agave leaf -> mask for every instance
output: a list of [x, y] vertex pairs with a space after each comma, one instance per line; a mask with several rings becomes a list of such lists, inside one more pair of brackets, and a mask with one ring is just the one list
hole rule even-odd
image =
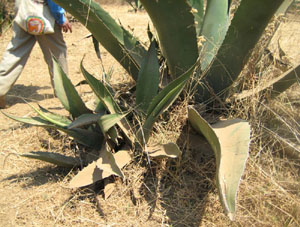
[[62, 131], [72, 137], [77, 141], [82, 144], [97, 149], [95, 148], [100, 148], [102, 144], [104, 139], [103, 135], [84, 129], [77, 128], [71, 129], [70, 130], [53, 124], [50, 122], [43, 119], [44, 118], [36, 117], [29, 118], [23, 117], [18, 117], [2, 112], [4, 115], [14, 120], [24, 123], [36, 126], [55, 129]]
[[[72, 121], [65, 116], [58, 114], [52, 112], [46, 109], [39, 105], [38, 105], [40, 109], [43, 113], [45, 115], [51, 119], [52, 120], [58, 122], [60, 122], [60, 124], [65, 125], [61, 127], [63, 127], [67, 125], [71, 123]], [[50, 122], [55, 123], [53, 122], [49, 120]]]
[[53, 124], [58, 126], [59, 127], [67, 127], [71, 122], [70, 120], [65, 117], [61, 115], [55, 114], [45, 109], [39, 105], [40, 110], [39, 110], [29, 103], [28, 104], [33, 110], [40, 115], [41, 118]]
[[50, 122], [43, 119], [39, 117], [19, 117], [11, 115], [2, 111], [1, 111], [4, 115], [13, 120], [18, 121], [22, 123], [28, 124], [36, 126], [52, 128], [56, 128], [56, 126]]
[[238, 100], [250, 97], [258, 94], [263, 91], [264, 91], [269, 88], [271, 88], [271, 98], [275, 97], [283, 92], [295, 83], [300, 81], [300, 63], [298, 66], [291, 69], [279, 76], [271, 80], [266, 83], [264, 83], [260, 86], [259, 84], [255, 89], [251, 90], [246, 90], [239, 94], [233, 96], [235, 100]]
[[198, 86], [197, 101], [207, 101], [211, 96], [211, 91], [218, 95], [223, 99], [226, 99], [227, 90], [234, 82], [237, 78], [246, 64], [251, 52], [257, 43], [264, 31], [268, 23], [283, 1], [284, 0], [243, 0], [236, 12], [229, 28], [226, 36], [206, 76], [204, 82], [207, 86]]
[[102, 134], [91, 131], [86, 129], [76, 128], [70, 129], [58, 128], [58, 130], [60, 130], [64, 132], [73, 138], [79, 143], [95, 149], [100, 149], [102, 145], [104, 140], [104, 136]]
[[59, 65], [56, 59], [53, 56], [54, 83], [55, 90], [57, 96], [63, 105], [66, 110], [75, 118], [78, 117], [83, 114], [87, 113], [91, 113], [91, 112], [85, 105], [77, 92], [75, 88], [67, 76]]
[[285, 14], [286, 12], [289, 8], [295, 1], [296, 0], [284, 0], [282, 4], [280, 6], [276, 12], [276, 15]]
[[109, 114], [101, 116], [98, 120], [98, 123], [101, 128], [103, 132], [104, 133], [105, 133], [116, 124], [122, 120], [127, 114], [127, 113], [125, 114]]
[[68, 125], [68, 129], [78, 128], [84, 126], [89, 125], [95, 123], [96, 123], [103, 114], [84, 114], [80, 116], [74, 121], [70, 124]]
[[[113, 98], [113, 97], [109, 91], [103, 83], [102, 83], [85, 70], [84, 66], [83, 65], [83, 61], [81, 61], [81, 70], [84, 76], [91, 87], [92, 89], [100, 100], [105, 106], [110, 113], [113, 114], [121, 113], [121, 109], [120, 108]], [[127, 138], [130, 142], [132, 145], [133, 143], [133, 134], [129, 124], [126, 119], [122, 119], [118, 124], [121, 129], [124, 133]]]
[[111, 127], [107, 132], [107, 135], [108, 133], [110, 139], [116, 144], [118, 144], [118, 132], [116, 128], [115, 127]]
[[[86, 167], [79, 172], [71, 181], [69, 185], [70, 188], [81, 187], [88, 185], [89, 185], [112, 175], [111, 170], [111, 172], [107, 172], [102, 169], [102, 170], [97, 167], [97, 161], [91, 163]], [[131, 158], [127, 150], [122, 150], [113, 155], [115, 162], [119, 169], [123, 168], [123, 167], [131, 161]]]
[[160, 78], [159, 67], [160, 67], [158, 61], [156, 49], [155, 44], [155, 42], [152, 42], [149, 48], [148, 53], [143, 62], [140, 70], [137, 82], [136, 91], [136, 103], [139, 108], [145, 113], [153, 98], [157, 93], [158, 91]]
[[83, 65], [83, 61], [82, 59], [80, 67], [83, 74], [86, 80], [96, 95], [105, 106], [108, 111], [113, 114], [116, 113], [121, 112], [120, 109], [115, 101], [113, 97], [107, 88], [102, 82], [98, 80], [88, 72], [85, 69]]
[[151, 157], [165, 157], [176, 158], [180, 156], [181, 156], [182, 153], [179, 148], [175, 143], [170, 143], [172, 142], [165, 144], [160, 144], [153, 146], [148, 146], [148, 150], [147, 154]]
[[203, 134], [213, 148], [216, 157], [217, 167], [217, 185], [219, 192], [220, 199], [225, 211], [231, 220], [233, 221], [236, 209], [236, 197], [241, 177], [244, 171], [246, 161], [248, 157], [248, 153], [250, 138], [250, 127], [248, 123], [240, 119], [222, 121], [211, 126], [198, 114], [196, 110], [190, 107], [188, 111], [188, 118], [193, 128], [199, 133]]
[[97, 168], [96, 162], [94, 161], [84, 168], [70, 181], [69, 186], [71, 188], [81, 187], [89, 185], [94, 183], [98, 181], [103, 179], [104, 177], [105, 172]]
[[174, 80], [163, 89], [159, 94], [155, 96], [150, 105], [147, 111], [146, 119], [143, 126], [143, 132], [139, 131], [138, 136], [138, 140], [143, 144], [142, 140], [143, 141], [147, 142], [148, 141], [150, 132], [153, 126], [153, 125], [160, 114], [168, 108], [175, 100], [183, 89], [188, 79], [189, 79], [193, 72], [195, 67], [197, 67], [195, 63], [189, 70], [176, 79]]
[[122, 27], [116, 23], [114, 19], [104, 10], [103, 10], [99, 4], [94, 1], [86, 0], [53, 0], [65, 9], [81, 22], [93, 35], [102, 45], [128, 72], [133, 78], [137, 79], [139, 68], [141, 64], [143, 58], [146, 54], [146, 50], [142, 46], [139, 41], [135, 38], [127, 31]]
[[58, 166], [66, 167], [70, 168], [81, 165], [80, 164], [80, 160], [77, 158], [72, 157], [63, 155], [58, 153], [51, 152], [47, 152], [37, 151], [36, 152], [32, 152], [21, 154], [19, 155], [28, 158], [35, 159], [50, 163], [54, 164]]
[[99, 158], [96, 162], [97, 167], [101, 170], [111, 175], [115, 175], [124, 178], [124, 176], [121, 170], [117, 164], [113, 154], [106, 149], [106, 146], [102, 146], [105, 147], [101, 150]]
[[201, 58], [201, 71], [205, 71], [212, 61], [221, 45], [225, 37], [229, 24], [229, 6], [230, 2], [227, 0], [211, 0], [207, 2], [206, 12], [205, 14], [200, 34], [202, 36], [204, 36], [205, 40], [200, 54]]
[[172, 76], [175, 78], [188, 70], [196, 61], [198, 57], [198, 53], [196, 32], [194, 24], [194, 17], [191, 11], [190, 5], [185, 1], [168, 1], [140, 0], [149, 15], [156, 30], [159, 38], [160, 47], [162, 51], [163, 55], [166, 59]]
[[196, 33], [198, 37], [199, 35], [202, 27], [204, 15], [204, 0], [187, 0], [188, 4], [189, 3], [193, 10], [192, 9], [193, 16], [194, 14], [195, 21]]

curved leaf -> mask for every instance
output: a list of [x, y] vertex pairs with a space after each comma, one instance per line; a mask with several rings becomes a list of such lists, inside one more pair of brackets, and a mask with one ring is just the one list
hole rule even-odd
[[190, 107], [188, 111], [188, 118], [193, 128], [198, 132], [204, 135], [212, 147], [216, 156], [217, 168], [217, 185], [221, 202], [230, 219], [233, 220], [235, 215], [236, 207], [236, 197], [241, 177], [243, 173], [248, 156], [248, 152], [250, 140], [250, 127], [248, 123], [240, 119], [222, 121], [211, 126], [198, 114], [196, 110]]
[[192, 9], [193, 16], [194, 14], [195, 21], [196, 33], [198, 37], [199, 35], [202, 27], [204, 15], [204, 0], [187, 0], [188, 4], [189, 3], [193, 10]]
[[97, 168], [98, 168], [104, 172], [111, 175], [115, 175], [124, 178], [124, 176], [121, 170], [117, 164], [115, 159], [112, 153], [108, 151], [105, 148], [101, 150], [99, 158], [96, 162]]
[[[83, 59], [81, 62], [81, 70], [88, 83], [97, 96], [111, 114], [116, 114], [121, 113], [121, 109], [120, 108], [109, 91], [106, 87], [102, 82], [98, 80], [85, 70], [84, 66], [83, 65]], [[133, 144], [133, 134], [129, 124], [126, 120], [127, 119], [122, 119], [118, 124], [119, 126], [122, 130], [129, 141]]]
[[241, 93], [234, 96], [233, 99], [238, 100], [250, 97], [258, 94], [263, 91], [264, 91], [269, 88], [271, 89], [271, 98], [273, 98], [279, 95], [295, 83], [299, 82], [300, 80], [300, 63], [298, 66], [289, 70], [278, 77], [275, 78], [267, 82], [268, 83], [264, 83], [260, 86], [259, 84], [255, 89], [251, 90], [246, 90]]
[[160, 67], [158, 61], [156, 49], [155, 44], [155, 42], [152, 42], [149, 48], [148, 53], [143, 62], [140, 70], [137, 82], [136, 89], [136, 104], [140, 110], [141, 109], [145, 114], [147, 110], [153, 98], [157, 93], [158, 91], [160, 78], [159, 67]]
[[190, 5], [184, 0], [172, 1], [158, 0], [140, 0], [149, 15], [156, 30], [159, 38], [160, 45], [163, 55], [166, 59], [172, 76], [175, 78], [179, 76], [190, 68], [196, 61], [198, 57], [198, 52], [196, 32], [193, 13], [192, 15]]
[[211, 0], [207, 2], [206, 11], [201, 30], [200, 35], [204, 36], [205, 40], [200, 54], [201, 66], [201, 70], [204, 72], [211, 63], [220, 47], [225, 37], [229, 24], [229, 4], [230, 4], [228, 0]]
[[67, 125], [71, 123], [71, 120], [70, 120], [65, 117], [61, 115], [55, 114], [45, 109], [39, 105], [40, 110], [39, 110], [29, 103], [28, 104], [33, 110], [40, 115], [41, 118], [59, 127], [64, 127], [69, 126]]
[[66, 167], [70, 168], [81, 165], [80, 164], [80, 160], [77, 158], [72, 157], [63, 155], [58, 153], [48, 152], [36, 151], [38, 152], [32, 152], [21, 154], [19, 155], [28, 158], [35, 159], [50, 163], [54, 164], [58, 166]]
[[102, 145], [104, 140], [104, 136], [102, 134], [98, 133], [85, 129], [78, 128], [70, 129], [70, 130], [62, 128], [58, 128], [58, 130], [60, 130], [66, 133], [70, 136], [74, 138], [79, 143], [95, 149], [100, 149]]
[[56, 94], [66, 110], [75, 118], [83, 114], [87, 113], [91, 113], [91, 111], [87, 108], [77, 92], [75, 88], [54, 57], [53, 58], [53, 62], [54, 86]]
[[[71, 181], [69, 185], [70, 188], [81, 187], [92, 184], [96, 182], [112, 175], [113, 174], [115, 174], [113, 169], [111, 168], [116, 168], [115, 166], [113, 167], [110, 166], [109, 163], [112, 159], [108, 159], [107, 163], [106, 164], [107, 166], [106, 170], [110, 170], [106, 172], [104, 169], [99, 169], [103, 167], [104, 166], [100, 163], [104, 161], [97, 161], [93, 162], [79, 172]], [[121, 168], [122, 168], [131, 161], [131, 158], [127, 150], [121, 150], [114, 154], [113, 155], [113, 161], [116, 165], [118, 169], [116, 172], [116, 175], [124, 175], [119, 172]], [[100, 168], [97, 168], [99, 164]], [[101, 157], [101, 152], [100, 155]]]
[[104, 133], [108, 132], [110, 128], [111, 128], [116, 124], [122, 120], [127, 114], [127, 113], [125, 114], [109, 114], [101, 116], [97, 121], [99, 125]]
[[52, 128], [56, 128], [56, 126], [50, 122], [43, 119], [44, 118], [36, 117], [19, 117], [8, 114], [2, 111], [1, 111], [4, 115], [13, 120], [18, 121], [22, 123], [28, 124], [36, 126]]
[[93, 132], [85, 129], [75, 128], [70, 130], [53, 124], [50, 122], [43, 119], [44, 118], [36, 117], [29, 118], [23, 117], [18, 117], [2, 112], [4, 115], [14, 120], [24, 123], [32, 125], [46, 128], [50, 128], [59, 130], [67, 134], [75, 139], [75, 140], [84, 145], [97, 149], [101, 148], [104, 138], [100, 133]]
[[163, 89], [159, 94], [155, 96], [150, 105], [147, 111], [146, 119], [143, 125], [143, 132], [139, 131], [138, 136], [139, 141], [141, 142], [145, 140], [146, 143], [148, 141], [150, 132], [153, 126], [153, 125], [160, 114], [168, 108], [175, 100], [183, 89], [187, 81], [191, 76], [197, 64], [194, 64], [189, 70], [176, 79], [174, 80]]
[[284, 0], [243, 0], [241, 3], [234, 16], [223, 43], [219, 50], [213, 63], [205, 77], [204, 82], [207, 86], [198, 86], [197, 99], [199, 101], [207, 101], [211, 96], [211, 92], [219, 96], [223, 99], [226, 98], [227, 90], [234, 82], [240, 74], [248, 59], [252, 50], [255, 46], [263, 33], [268, 23], [276, 11]]
[[99, 99], [105, 106], [108, 111], [113, 114], [116, 113], [121, 112], [119, 107], [116, 102], [115, 102], [113, 97], [108, 89], [102, 82], [98, 80], [87, 71], [86, 70], [83, 65], [83, 59], [82, 59], [80, 67], [83, 75], [90, 86], [96, 95]]
[[80, 116], [74, 121], [70, 124], [68, 125], [68, 129], [78, 128], [84, 126], [89, 125], [93, 123], [96, 123], [103, 114], [84, 114]]
[[139, 69], [143, 58], [146, 54], [146, 50], [142, 46], [139, 41], [135, 38], [126, 30], [115, 22], [115, 21], [106, 11], [102, 9], [100, 5], [94, 1], [86, 0], [53, 0], [65, 9], [81, 22], [93, 35], [102, 45], [128, 72], [135, 79], [137, 79]]

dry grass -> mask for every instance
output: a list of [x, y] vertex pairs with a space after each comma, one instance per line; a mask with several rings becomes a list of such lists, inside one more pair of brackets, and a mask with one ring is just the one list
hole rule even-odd
[[[223, 212], [215, 185], [215, 162], [213, 154], [207, 143], [203, 139], [203, 145], [199, 146], [199, 140], [195, 141], [192, 130], [187, 122], [186, 115], [188, 103], [187, 99], [178, 100], [175, 106], [166, 114], [161, 117], [155, 128], [154, 140], [163, 142], [168, 141], [178, 142], [183, 152], [182, 158], [175, 160], [158, 160], [148, 164], [147, 160], [140, 157], [124, 169], [125, 181], [115, 178], [115, 189], [111, 196], [105, 200], [103, 194], [103, 182], [82, 189], [72, 190], [67, 188], [68, 183], [77, 170], [70, 171], [39, 162], [25, 159], [12, 155], [7, 157], [8, 153], [23, 153], [33, 150], [56, 151], [78, 156], [78, 152], [67, 137], [52, 137], [43, 129], [32, 127], [26, 127], [18, 123], [10, 121], [1, 116], [0, 152], [1, 164], [6, 156], [6, 165], [0, 171], [0, 193], [0, 226], [170, 226], [300, 226], [300, 158], [296, 149], [292, 149], [288, 144], [293, 144], [299, 147], [300, 130], [299, 123], [299, 86], [295, 86], [273, 101], [268, 101], [267, 96], [257, 96], [238, 102], [231, 103], [230, 111], [226, 112], [226, 117], [239, 117], [248, 120], [252, 127], [252, 138], [250, 155], [240, 188], [236, 221], [230, 222]], [[85, 34], [81, 26], [75, 25], [74, 38], [70, 42], [69, 61], [71, 65], [72, 80], [77, 82], [81, 80], [78, 70], [79, 61], [87, 48], [91, 49], [91, 43], [84, 43], [84, 47], [70, 45]], [[146, 27], [147, 18], [143, 12], [127, 15], [130, 8], [126, 6], [107, 5], [104, 7], [114, 15], [120, 17], [125, 26], [134, 22], [142, 26], [134, 31], [140, 37], [140, 30]], [[104, 63], [107, 68], [114, 66], [114, 78], [119, 83], [112, 83], [116, 86], [122, 82], [127, 83], [123, 70], [119, 69], [107, 53], [103, 51]], [[27, 97], [36, 99], [42, 96], [46, 99], [41, 101], [43, 106], [61, 110], [57, 100], [49, 98], [48, 93], [52, 93], [49, 87], [40, 93]], [[18, 103], [8, 109], [9, 113], [25, 115], [31, 111], [28, 106]], [[259, 79], [253, 67], [246, 82], [248, 88], [256, 84]], [[98, 63], [87, 55], [86, 64], [91, 70], [98, 71], [93, 66]], [[89, 100], [91, 95], [85, 86], [79, 89], [85, 100]], [[28, 86], [43, 86], [48, 83], [34, 85], [36, 80], [23, 81]], [[39, 59], [40, 53], [33, 56], [33, 62]], [[271, 69], [262, 66], [260, 73]], [[25, 74], [34, 75], [28, 68]], [[23, 91], [14, 89], [13, 94], [17, 92]], [[46, 74], [46, 70], [37, 74]], [[125, 15], [127, 20], [123, 21]]]

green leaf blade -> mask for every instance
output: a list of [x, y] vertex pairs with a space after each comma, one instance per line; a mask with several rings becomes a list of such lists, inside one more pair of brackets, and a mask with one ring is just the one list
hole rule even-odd
[[235, 14], [222, 45], [218, 51], [217, 55], [203, 81], [207, 86], [198, 86], [197, 101], [201, 102], [209, 100], [211, 96], [211, 91], [222, 99], [226, 99], [228, 89], [235, 81], [240, 74], [248, 59], [251, 53], [264, 31], [270, 20], [280, 6], [283, 0], [243, 0], [240, 5]]
[[155, 42], [152, 42], [149, 49], [147, 56], [145, 58], [140, 70], [136, 88], [137, 89], [136, 94], [136, 103], [139, 108], [145, 113], [146, 113], [147, 109], [149, 106], [153, 98], [157, 93], [159, 86], [160, 75], [159, 70], [159, 65], [156, 51]]
[[56, 93], [57, 96], [67, 111], [75, 118], [83, 114], [92, 112], [85, 106], [85, 105], [75, 88], [68, 77], [67, 76], [62, 69], [55, 58], [53, 58], [54, 81], [54, 86]]
[[104, 115], [99, 118], [98, 123], [101, 128], [103, 132], [104, 133], [108, 132], [110, 128], [111, 128], [116, 124], [122, 120], [127, 114], [106, 114], [108, 115]]
[[229, 4], [230, 4], [228, 0], [211, 0], [207, 2], [206, 11], [201, 30], [200, 35], [204, 36], [205, 40], [200, 54], [201, 68], [204, 72], [211, 63], [220, 47], [225, 37], [229, 24]]
[[191, 12], [191, 6], [185, 1], [158, 1], [140, 0], [149, 15], [157, 32], [161, 49], [164, 57], [166, 58], [172, 77], [176, 78], [189, 69], [196, 61], [199, 55], [198, 53], [197, 40], [194, 18], [193, 14]]
[[80, 160], [77, 158], [72, 157], [63, 155], [58, 153], [50, 152], [46, 152], [38, 151], [36, 152], [32, 152], [21, 154], [22, 157], [24, 157], [38, 160], [46, 162], [57, 165], [58, 166], [70, 168], [81, 165], [80, 164]]

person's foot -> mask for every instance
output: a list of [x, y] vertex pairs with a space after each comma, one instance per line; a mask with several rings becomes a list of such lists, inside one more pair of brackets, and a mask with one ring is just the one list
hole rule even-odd
[[5, 96], [0, 96], [0, 109], [4, 109], [6, 105], [5, 98]]

